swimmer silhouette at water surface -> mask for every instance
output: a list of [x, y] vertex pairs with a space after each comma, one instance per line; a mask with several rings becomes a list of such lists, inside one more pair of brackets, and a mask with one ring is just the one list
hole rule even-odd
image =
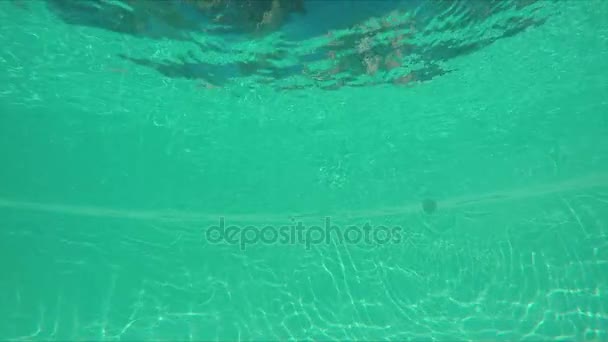
[[[541, 25], [546, 19], [515, 13], [536, 1], [503, 0], [491, 6], [484, 2], [464, 0], [440, 1], [414, 0], [112, 0], [44, 0], [49, 10], [68, 25], [86, 26], [147, 39], [188, 42], [186, 52], [172, 52], [167, 48], [168, 55], [137, 53], [138, 49], [122, 49], [115, 53], [121, 59], [156, 71], [166, 77], [193, 80], [206, 85], [205, 89], [225, 86], [243, 80], [270, 85], [280, 90], [310, 88], [333, 90], [343, 87], [362, 87], [379, 84], [412, 85], [428, 81], [454, 71], [445, 67], [447, 61], [479, 50], [500, 39], [513, 36], [532, 26]], [[471, 32], [484, 29], [490, 19], [496, 31], [489, 37], [479, 37]], [[442, 40], [428, 42], [427, 36], [448, 37]], [[459, 32], [464, 36], [460, 42], [449, 38]], [[225, 57], [221, 63], [217, 62], [208, 55]], [[262, 44], [247, 44], [262, 39]], [[137, 43], [148, 44], [143, 40]]]

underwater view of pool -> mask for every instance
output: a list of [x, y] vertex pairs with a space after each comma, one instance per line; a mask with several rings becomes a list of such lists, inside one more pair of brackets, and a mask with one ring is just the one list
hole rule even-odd
[[0, 2], [0, 286], [0, 341], [608, 341], [608, 20], [608, 0], [462, 0], [444, 1], [410, 0], [7, 0]]

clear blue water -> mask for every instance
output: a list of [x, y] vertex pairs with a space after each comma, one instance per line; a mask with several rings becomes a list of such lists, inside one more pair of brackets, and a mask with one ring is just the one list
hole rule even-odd
[[366, 1], [304, 2], [306, 13], [291, 13], [272, 30], [257, 29], [260, 18], [247, 23], [198, 12], [185, 2], [121, 1], [0, 1], [0, 248], [0, 340], [166, 341], [371, 340], [459, 341], [608, 341], [608, 99], [608, 2], [601, 0], [575, 1]]

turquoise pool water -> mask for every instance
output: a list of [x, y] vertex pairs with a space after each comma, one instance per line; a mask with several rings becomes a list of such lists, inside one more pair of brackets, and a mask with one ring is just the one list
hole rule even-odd
[[158, 19], [117, 20], [135, 12], [117, 1], [89, 2], [107, 11], [75, 11], [73, 1], [5, 1], [0, 3], [0, 182], [0, 340], [172, 341], [365, 340], [467, 341], [608, 341], [608, 36], [608, 1], [507, 1], [472, 9], [465, 3], [420, 5], [391, 12], [403, 23], [386, 30], [347, 25], [321, 35], [300, 27], [315, 27], [313, 10], [288, 22], [279, 32], [253, 38], [244, 33], [207, 33], [173, 23], [163, 28]]

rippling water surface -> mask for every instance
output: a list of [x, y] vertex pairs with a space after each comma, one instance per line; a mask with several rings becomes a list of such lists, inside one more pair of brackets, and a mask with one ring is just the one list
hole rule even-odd
[[608, 245], [608, 72], [608, 2], [601, 0], [569, 1], [403, 1], [274, 1], [12, 0], [0, 2], [0, 223], [0, 340], [203, 341], [333, 340], [502, 341], [528, 340], [607, 341]]

